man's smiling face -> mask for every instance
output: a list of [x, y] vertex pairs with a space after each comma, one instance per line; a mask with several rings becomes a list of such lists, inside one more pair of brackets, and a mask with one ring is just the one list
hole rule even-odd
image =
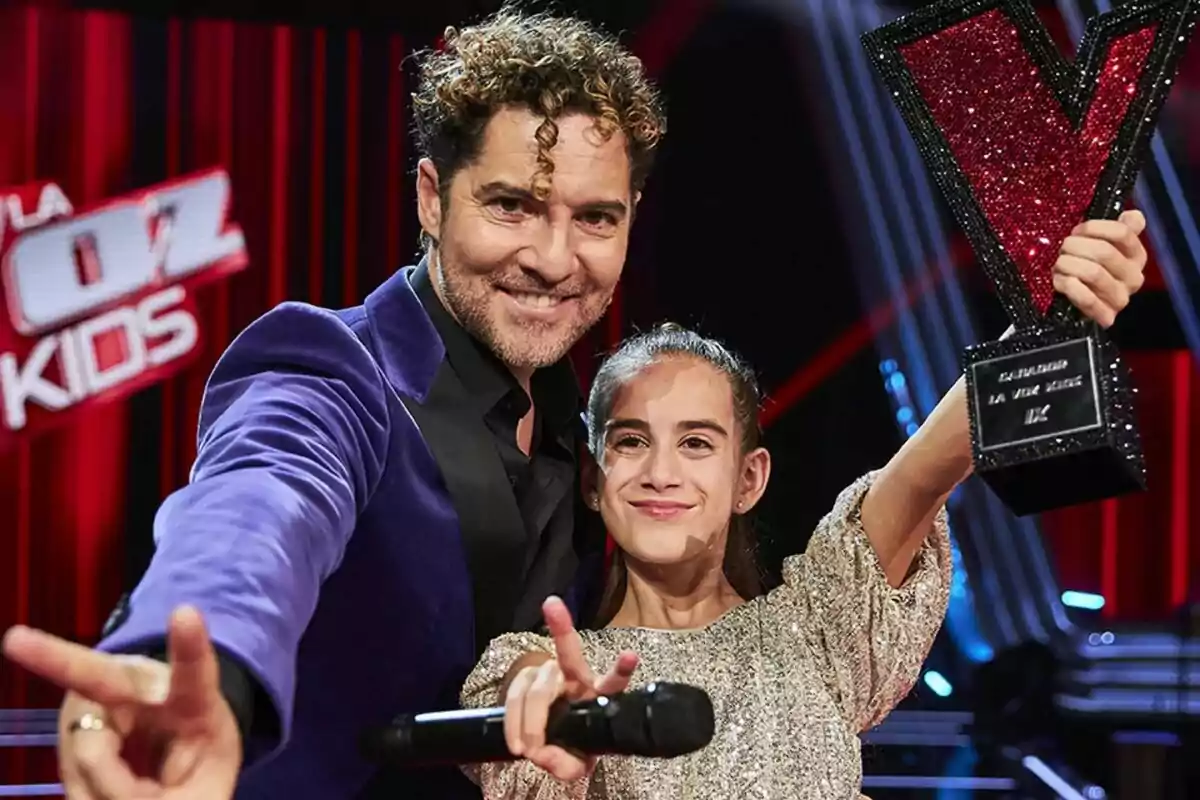
[[605, 138], [596, 130], [592, 116], [576, 113], [557, 118], [558, 141], [550, 153], [553, 165], [548, 194], [536, 196], [531, 185], [539, 168], [535, 133], [543, 120], [524, 109], [506, 108], [497, 112], [487, 125], [479, 155], [452, 176], [445, 208], [440, 200], [435, 167], [423, 161], [417, 178], [422, 226], [438, 243], [431, 267], [433, 282], [444, 304], [464, 328], [491, 349], [519, 375], [556, 362], [602, 317], [610, 301], [624, 265], [634, 201], [625, 137], [618, 131]]

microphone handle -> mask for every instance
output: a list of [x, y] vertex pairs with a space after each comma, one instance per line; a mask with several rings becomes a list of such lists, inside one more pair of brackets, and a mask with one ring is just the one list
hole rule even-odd
[[[436, 715], [450, 724], [420, 724], [420, 715], [403, 715], [386, 728], [368, 733], [362, 741], [364, 755], [375, 762], [399, 768], [419, 768], [517, 760], [509, 751], [504, 734], [504, 708], [440, 712]], [[590, 754], [599, 755], [614, 751], [608, 703], [597, 706], [594, 702], [574, 706], [560, 698], [549, 710], [546, 734], [547, 743]]]

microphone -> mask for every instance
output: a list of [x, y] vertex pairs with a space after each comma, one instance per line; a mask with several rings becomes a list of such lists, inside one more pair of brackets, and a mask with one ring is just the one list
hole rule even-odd
[[[561, 699], [551, 706], [546, 727], [546, 743], [589, 755], [615, 754], [667, 758], [688, 754], [706, 746], [713, 738], [715, 723], [711, 699], [703, 689], [683, 684], [656, 682], [635, 691], [570, 704]], [[365, 732], [360, 742], [363, 755], [373, 762], [400, 769], [515, 760], [504, 739], [504, 707], [399, 715], [390, 726]]]

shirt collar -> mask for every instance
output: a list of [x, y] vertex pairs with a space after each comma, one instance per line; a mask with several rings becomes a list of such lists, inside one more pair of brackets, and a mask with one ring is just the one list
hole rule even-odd
[[[410, 278], [413, 288], [445, 346], [447, 359], [468, 393], [477, 402], [483, 415], [496, 409], [522, 418], [528, 411], [530, 400], [509, 370], [488, 347], [466, 332], [443, 305], [434, 288], [427, 259], [422, 259]], [[559, 435], [577, 421], [581, 405], [579, 384], [568, 357], [534, 372], [531, 381], [532, 394], [546, 431]]]

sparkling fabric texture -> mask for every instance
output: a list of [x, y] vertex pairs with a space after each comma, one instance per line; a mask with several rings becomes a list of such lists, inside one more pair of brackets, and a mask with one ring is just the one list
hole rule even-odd
[[[869, 474], [846, 489], [817, 529], [804, 553], [785, 560], [783, 585], [763, 597], [742, 604], [703, 629], [683, 631], [619, 628], [580, 632], [586, 658], [596, 670], [608, 670], [620, 650], [633, 649], [641, 658], [634, 685], [663, 679], [701, 686], [712, 696], [717, 728], [712, 744], [694, 754], [667, 760], [611, 756], [601, 758], [591, 778], [566, 785], [524, 761], [469, 768], [488, 800], [503, 798], [547, 800], [696, 798], [700, 800], [771, 799], [858, 800], [862, 778], [859, 733], [877, 724], [911, 690], [947, 609], [951, 561], [944, 509], [918, 554], [911, 576], [899, 590], [890, 587], [861, 525], [859, 507], [873, 477]], [[500, 705], [499, 684], [516, 657], [531, 650], [553, 652], [551, 640], [531, 633], [506, 635], [493, 642], [463, 688], [463, 704], [471, 708]]]

